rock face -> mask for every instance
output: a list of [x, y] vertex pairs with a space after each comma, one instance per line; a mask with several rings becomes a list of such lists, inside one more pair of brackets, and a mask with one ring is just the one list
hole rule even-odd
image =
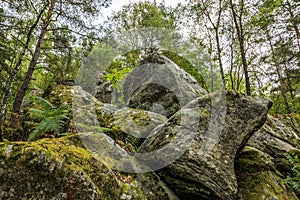
[[170, 118], [165, 124], [154, 130], [150, 137], [146, 139], [138, 151], [142, 153], [155, 151], [161, 153], [151, 154], [148, 156], [141, 156], [139, 160], [154, 169], [159, 169], [159, 174], [164, 182], [171, 188], [180, 199], [187, 197], [190, 199], [218, 199], [231, 200], [236, 198], [238, 186], [234, 170], [234, 161], [236, 153], [242, 149], [252, 134], [263, 125], [267, 117], [267, 112], [271, 105], [269, 101], [261, 99], [256, 99], [237, 94], [230, 92], [226, 92], [225, 94], [219, 93], [198, 98], [183, 108]]
[[110, 81], [105, 80], [104, 75], [108, 74], [105, 72], [101, 72], [99, 75], [98, 80], [97, 87], [96, 85], [95, 97], [99, 100], [104, 103], [111, 103], [113, 90], [112, 86]]
[[152, 63], [141, 65], [133, 69], [133, 70], [126, 79], [124, 85], [124, 99], [127, 106], [151, 111], [163, 114], [168, 117], [172, 115], [185, 105], [194, 99], [207, 93], [204, 89], [200, 87], [196, 80], [190, 75], [180, 68], [174, 63], [166, 58], [164, 64]]
[[[162, 184], [157, 177], [152, 174], [138, 175], [134, 175], [122, 174], [112, 169], [107, 162], [110, 158], [103, 157], [96, 159], [91, 152], [84, 149], [77, 136], [57, 139], [44, 139], [37, 142], [27, 143], [0, 143], [0, 199], [14, 200], [17, 199], [30, 199], [34, 200], [47, 199], [89, 199], [93, 200], [112, 199], [176, 199], [164, 184]], [[104, 135], [100, 137], [108, 137]], [[101, 140], [102, 142], [107, 140]], [[103, 145], [109, 145], [108, 143]]]
[[300, 123], [299, 116], [295, 115], [281, 115], [273, 116], [269, 115], [266, 122], [263, 127], [259, 130], [251, 137], [243, 151], [237, 155], [236, 162], [236, 174], [238, 179], [239, 189], [239, 199], [255, 200], [274, 199], [278, 199], [282, 200], [289, 199], [293, 200], [298, 198], [285, 183], [284, 178], [291, 173], [291, 168], [293, 167], [287, 158], [287, 154], [292, 154], [296, 152], [300, 152], [300, 143], [299, 139], [300, 133]]
[[257, 149], [252, 147], [246, 146], [244, 150], [238, 154], [235, 162], [236, 174], [238, 182], [238, 200], [263, 200], [267, 199], [290, 200], [297, 200], [298, 198], [292, 190], [286, 183], [284, 180], [285, 177], [276, 169], [276, 165], [274, 163], [274, 158], [268, 154]]

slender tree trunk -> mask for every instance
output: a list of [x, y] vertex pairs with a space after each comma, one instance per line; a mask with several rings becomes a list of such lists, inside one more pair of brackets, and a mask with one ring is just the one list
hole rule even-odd
[[2, 126], [6, 115], [8, 100], [9, 100], [12, 89], [17, 76], [17, 72], [19, 71], [24, 57], [26, 52], [28, 49], [32, 36], [32, 34], [38, 23], [45, 9], [43, 9], [39, 14], [35, 22], [30, 28], [26, 38], [26, 42], [22, 52], [18, 60], [16, 65], [12, 71], [11, 72], [10, 77], [4, 92], [3, 96], [1, 100], [0, 111], [0, 127]]
[[[300, 33], [299, 29], [297, 25], [297, 23], [293, 22], [292, 21], [292, 25], [294, 29], [296, 34], [296, 38], [299, 50], [300, 52]], [[294, 17], [293, 9], [289, 1], [287, 1], [288, 9], [288, 11], [292, 20]]]
[[[221, 76], [222, 80], [222, 83], [224, 87], [225, 90], [226, 88], [226, 82], [225, 78], [224, 69], [222, 63], [222, 52], [220, 43], [219, 32], [220, 23], [223, 9], [222, 6], [222, 0], [219, 0], [218, 7], [218, 14], [217, 21], [215, 22], [214, 23], [211, 17], [210, 12], [209, 10], [204, 10], [206, 11], [205, 14], [212, 25], [215, 33], [215, 36], [217, 48], [217, 54], [220, 71]], [[205, 8], [205, 6], [206, 2], [204, 2], [203, 0], [201, 1], [204, 8]]]
[[242, 25], [242, 21], [240, 18], [240, 25], [237, 20], [237, 15], [234, 8], [234, 4], [233, 4], [232, 0], [230, 0], [230, 4], [233, 17], [234, 23], [236, 28], [239, 44], [241, 53], [242, 61], [244, 72], [245, 79], [246, 85], [246, 92], [250, 97], [251, 93], [250, 80], [249, 78], [248, 67], [245, 50], [244, 43], [244, 38]]
[[234, 56], [234, 29], [232, 29], [232, 33], [231, 36], [232, 41], [230, 45], [230, 73], [229, 71], [231, 86], [231, 88], [234, 92], [235, 88], [234, 84], [235, 84], [233, 76], [233, 72]]
[[217, 46], [217, 52], [219, 65], [222, 81], [222, 83], [224, 87], [225, 90], [226, 88], [226, 83], [224, 71], [222, 63], [221, 53], [222, 53], [220, 45], [220, 41], [219, 36], [218, 29], [215, 29], [216, 40]]
[[290, 72], [289, 73], [288, 68], [285, 62], [284, 64], [285, 70], [287, 82], [288, 89], [291, 96], [291, 99], [294, 100], [295, 96], [294, 97], [294, 93], [293, 90], [294, 92], [291, 81]]
[[45, 35], [47, 31], [47, 29], [51, 21], [51, 19], [53, 12], [55, 4], [55, 0], [50, 2], [51, 3], [47, 16], [45, 20], [38, 39], [34, 53], [29, 65], [25, 78], [19, 90], [18, 91], [13, 104], [12, 112], [18, 114], [20, 113], [21, 105], [24, 98], [29, 87], [30, 81], [34, 72], [36, 64], [37, 64], [43, 42], [44, 42]]
[[286, 90], [284, 84], [283, 78], [281, 74], [280, 67], [278, 63], [277, 58], [276, 58], [274, 49], [270, 35], [268, 31], [266, 31], [267, 33], [266, 32], [267, 36], [267, 40], [268, 39], [272, 54], [273, 59], [276, 69], [276, 70], [278, 77], [280, 85], [282, 95], [284, 99], [285, 106], [287, 111], [287, 113], [291, 113], [286, 94]]

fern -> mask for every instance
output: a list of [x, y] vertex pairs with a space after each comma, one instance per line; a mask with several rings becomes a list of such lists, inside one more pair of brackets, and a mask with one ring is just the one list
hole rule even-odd
[[65, 121], [69, 119], [68, 114], [67, 116], [67, 111], [69, 107], [68, 105], [63, 105], [56, 109], [54, 105], [53, 105], [48, 101], [40, 97], [35, 97], [33, 100], [34, 104], [35, 102], [39, 108], [31, 108], [28, 112], [32, 118], [32, 121], [28, 121], [25, 123], [29, 124], [34, 125], [37, 127], [29, 134], [28, 141], [32, 141], [37, 139], [37, 138], [43, 134], [49, 133], [57, 135], [60, 135], [63, 127], [67, 124]]
[[293, 156], [289, 155], [288, 154], [288, 159], [293, 165], [292, 169], [293, 175], [292, 177], [288, 176], [285, 180], [299, 195], [300, 191], [300, 160], [298, 156], [298, 155]]

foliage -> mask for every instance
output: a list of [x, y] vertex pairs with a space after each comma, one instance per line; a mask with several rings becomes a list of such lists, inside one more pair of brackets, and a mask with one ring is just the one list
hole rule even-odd
[[148, 2], [140, 2], [136, 3], [133, 3], [123, 6], [121, 10], [113, 15], [112, 21], [117, 22], [116, 24], [117, 28], [122, 29], [129, 30], [133, 28], [155, 27], [160, 28], [172, 29], [176, 28], [176, 24], [178, 21], [175, 14], [168, 8], [163, 4], [157, 5], [159, 4]]
[[162, 54], [171, 60], [177, 65], [187, 72], [196, 79], [196, 80], [200, 85], [200, 86], [206, 90], [208, 90], [208, 88], [204, 79], [200, 73], [195, 66], [194, 66], [187, 60], [177, 54], [170, 52], [166, 51], [162, 51]]
[[300, 193], [300, 160], [298, 156], [298, 155], [293, 156], [289, 155], [288, 157], [289, 161], [293, 164], [293, 169], [292, 167], [293, 176], [291, 177], [289, 176], [286, 178], [286, 182], [298, 193]]
[[115, 89], [119, 85], [118, 83], [122, 82], [126, 76], [131, 70], [131, 68], [125, 67], [127, 68], [123, 68], [119, 70], [117, 69], [112, 69], [111, 73], [105, 75], [104, 78], [112, 83], [112, 85]]
[[57, 136], [59, 136], [62, 132], [67, 120], [69, 119], [67, 111], [69, 107], [68, 105], [62, 105], [56, 109], [55, 106], [45, 99], [41, 97], [32, 97], [34, 103], [36, 103], [38, 107], [36, 108], [30, 108], [28, 112], [32, 120], [31, 121], [27, 121], [26, 123], [34, 126], [35, 128], [30, 134], [28, 138], [28, 141], [30, 141], [38, 139], [41, 135], [46, 134], [53, 134]]

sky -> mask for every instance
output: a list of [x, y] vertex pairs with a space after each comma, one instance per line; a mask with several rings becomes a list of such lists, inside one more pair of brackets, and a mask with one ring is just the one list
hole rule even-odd
[[[122, 6], [130, 3], [137, 2], [143, 2], [147, 0], [112, 0], [112, 3], [110, 7], [109, 8], [105, 8], [101, 10], [101, 12], [104, 18], [106, 18], [112, 14], [112, 11], [116, 11], [120, 10]], [[166, 6], [170, 6], [174, 7], [179, 3], [183, 3], [186, 1], [184, 0], [164, 0], [165, 2]], [[157, 4], [158, 3], [161, 3], [163, 0], [156, 0]], [[149, 1], [154, 2], [155, 0], [151, 0]]]

